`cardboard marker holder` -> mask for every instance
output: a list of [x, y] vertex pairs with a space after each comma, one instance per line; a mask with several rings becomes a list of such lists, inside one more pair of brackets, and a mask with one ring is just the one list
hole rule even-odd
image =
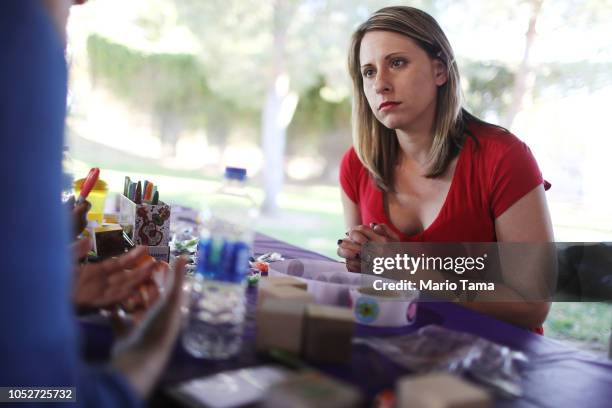
[[170, 214], [171, 209], [169, 205], [161, 201], [155, 205], [144, 202], [137, 204], [121, 193], [119, 201], [119, 223], [123, 229], [136, 245], [142, 245], [148, 247], [149, 254], [158, 260], [168, 262], [170, 251], [169, 247], [170, 235]]

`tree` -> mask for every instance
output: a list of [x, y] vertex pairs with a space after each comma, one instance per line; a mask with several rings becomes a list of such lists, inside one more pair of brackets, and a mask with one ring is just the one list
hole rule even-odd
[[348, 75], [346, 71], [346, 53], [351, 33], [359, 22], [363, 21], [377, 8], [393, 2], [385, 1], [364, 1], [360, 6], [349, 0], [276, 0], [266, 1], [244, 0], [228, 0], [221, 2], [204, 2], [196, 0], [174, 0], [181, 19], [201, 42], [200, 58], [210, 75], [211, 90], [225, 97], [261, 110], [262, 143], [266, 160], [264, 175], [265, 198], [263, 208], [264, 212], [271, 213], [278, 209], [277, 198], [283, 183], [286, 130], [291, 121], [301, 93], [314, 86], [322, 77], [327, 86], [345, 95], [349, 94]]
[[525, 43], [523, 56], [515, 77], [511, 104], [510, 108], [502, 122], [502, 127], [511, 128], [516, 116], [521, 109], [525, 95], [528, 91], [528, 87], [532, 88], [535, 80], [532, 76], [531, 57], [532, 48], [536, 39], [536, 24], [542, 8], [543, 0], [529, 0], [530, 14], [527, 30], [525, 34]]
[[[98, 85], [102, 84], [120, 98], [134, 108], [150, 114], [159, 133], [165, 156], [173, 156], [180, 132], [187, 129], [208, 128], [209, 139], [213, 139], [219, 144], [224, 143], [227, 130], [231, 116], [239, 111], [238, 107], [228, 101], [221, 99], [210, 91], [201, 64], [192, 54], [168, 54], [162, 53], [148, 54], [111, 41], [99, 35], [91, 35], [87, 41], [89, 64], [93, 83]], [[243, 110], [240, 117], [251, 115]]]

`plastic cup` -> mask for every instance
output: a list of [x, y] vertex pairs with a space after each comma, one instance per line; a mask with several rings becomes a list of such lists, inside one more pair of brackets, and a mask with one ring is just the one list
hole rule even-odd
[[[91, 204], [91, 208], [86, 216], [89, 221], [96, 221], [100, 226], [103, 222], [104, 216], [105, 201], [108, 193], [108, 188], [107, 183], [100, 179], [98, 179], [88, 196], [87, 199]], [[84, 178], [75, 181], [74, 183], [75, 197], [79, 197], [81, 187], [85, 179]]]

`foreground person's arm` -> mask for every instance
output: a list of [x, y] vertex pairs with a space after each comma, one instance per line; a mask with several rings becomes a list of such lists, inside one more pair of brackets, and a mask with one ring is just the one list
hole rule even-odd
[[118, 369], [128, 380], [140, 396], [144, 397], [149, 394], [167, 362], [181, 325], [181, 315], [182, 294], [185, 260], [180, 257], [175, 264], [173, 276], [173, 283], [170, 291], [157, 307], [154, 306], [150, 313], [139, 326], [131, 339], [128, 339], [131, 343], [118, 353], [112, 362], [112, 366]]
[[0, 250], [0, 316], [3, 326], [3, 334], [0, 338], [0, 386], [23, 387], [75, 387], [78, 406], [137, 406], [158, 376], [171, 348], [177, 330], [172, 295], [153, 321], [152, 333], [165, 332], [158, 340], [146, 336], [132, 349], [158, 359], [151, 367], [140, 364], [122, 364], [123, 355], [118, 356], [113, 365], [106, 367], [91, 367], [81, 360], [75, 320], [72, 310], [71, 297], [72, 270], [68, 255], [69, 224], [60, 201], [62, 148], [65, 116], [67, 76], [62, 46], [38, 0], [4, 1], [0, 7], [0, 50], [2, 54], [0, 66], [0, 172], [0, 190], [3, 194], [0, 203], [4, 238]]

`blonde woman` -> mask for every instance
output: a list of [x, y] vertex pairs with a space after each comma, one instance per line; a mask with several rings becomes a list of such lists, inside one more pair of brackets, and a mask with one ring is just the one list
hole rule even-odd
[[[341, 162], [340, 179], [347, 236], [338, 241], [338, 255], [345, 258], [349, 271], [360, 271], [359, 254], [363, 243], [369, 241], [382, 243], [405, 241], [452, 242], [553, 242], [553, 233], [545, 196], [545, 182], [528, 147], [506, 129], [480, 121], [462, 107], [459, 71], [449, 41], [435, 20], [428, 14], [415, 8], [398, 6], [379, 9], [353, 33], [348, 62], [354, 89], [353, 117], [354, 125], [354, 146], [347, 151]], [[524, 327], [533, 328], [540, 326], [548, 313], [549, 303], [497, 303], [472, 303], [467, 306]]]

